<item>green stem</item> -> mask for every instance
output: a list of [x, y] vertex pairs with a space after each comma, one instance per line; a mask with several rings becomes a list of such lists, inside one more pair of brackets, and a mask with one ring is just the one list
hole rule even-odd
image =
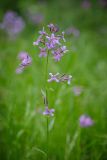
[[48, 74], [48, 62], [49, 50], [48, 52], [46, 62], [45, 77], [45, 88], [46, 96], [46, 100], [45, 105], [48, 106], [48, 86], [47, 82]]
[[48, 120], [48, 116], [47, 118], [47, 160], [48, 160], [49, 148], [48, 150], [49, 140], [49, 129], [48, 128], [49, 128], [48, 124], [49, 126]]
[[[48, 106], [48, 85], [47, 81], [48, 77], [48, 62], [49, 54], [49, 50], [48, 52], [46, 62], [45, 76], [45, 90], [46, 94], [45, 101], [45, 107]], [[48, 156], [49, 158], [48, 154], [49, 156], [49, 148], [48, 150], [49, 146], [48, 148], [49, 140], [49, 126], [48, 122], [49, 124], [48, 120], [48, 116], [47, 118], [47, 128], [46, 126], [47, 130], [46, 132], [47, 134], [47, 160], [49, 159]]]

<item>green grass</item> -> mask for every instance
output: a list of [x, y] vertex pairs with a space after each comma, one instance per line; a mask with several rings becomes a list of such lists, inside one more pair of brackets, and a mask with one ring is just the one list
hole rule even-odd
[[[69, 49], [69, 54], [65, 55], [59, 63], [55, 63], [51, 58], [49, 62], [49, 72], [58, 72], [71, 74], [74, 77], [70, 86], [63, 84], [55, 84], [49, 85], [49, 106], [55, 108], [55, 117], [50, 119], [49, 130], [50, 128], [49, 137], [49, 160], [107, 160], [107, 84], [107, 40], [107, 31], [103, 33], [102, 29], [107, 25], [106, 19], [107, 17], [106, 11], [97, 8], [93, 8], [88, 11], [83, 11], [79, 8], [70, 8], [69, 6], [65, 7], [63, 12], [64, 4], [58, 6], [55, 13], [55, 2], [48, 4], [48, 8], [46, 8], [46, 17], [45, 26], [51, 21], [58, 24], [63, 29], [72, 24], [80, 29], [80, 35], [78, 38], [70, 37], [66, 37], [67, 41], [67, 46]], [[31, 29], [29, 26], [20, 37], [15, 41], [10, 41], [2, 35], [0, 39], [0, 72], [1, 76], [0, 83], [1, 84], [0, 91], [0, 95], [1, 99], [0, 104], [0, 158], [2, 160], [45, 160], [46, 158], [45, 153], [47, 149], [46, 134], [46, 118], [40, 113], [44, 110], [43, 99], [41, 93], [41, 89], [44, 89], [44, 74], [45, 59], [38, 59], [38, 49], [31, 44], [37, 35], [37, 29]], [[29, 52], [33, 59], [32, 65], [25, 70], [23, 74], [16, 75], [15, 70], [18, 65], [17, 56], [19, 52], [24, 50]], [[85, 113], [93, 118], [95, 122], [94, 126], [87, 128], [79, 128], [79, 116]], [[84, 89], [82, 94], [78, 97], [73, 94], [73, 87], [74, 85], [83, 86]], [[74, 46], [77, 50], [72, 50]]]

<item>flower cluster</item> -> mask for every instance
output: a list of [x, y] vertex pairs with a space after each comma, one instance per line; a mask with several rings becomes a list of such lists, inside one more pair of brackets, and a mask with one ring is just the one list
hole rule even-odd
[[1, 22], [0, 24], [0, 28], [4, 30], [10, 37], [14, 37], [18, 35], [24, 28], [25, 27], [25, 23], [21, 17], [16, 14], [16, 13], [12, 11], [7, 11], [9, 12], [6, 12], [3, 18], [2, 24]]
[[39, 35], [40, 34], [38, 38], [34, 43], [33, 41], [33, 45], [39, 45], [40, 47], [39, 46], [40, 52], [39, 57], [45, 57], [50, 53], [51, 53], [54, 60], [56, 61], [60, 61], [61, 57], [68, 51], [66, 48], [66, 46], [63, 46], [61, 43], [61, 41], [65, 42], [64, 33], [63, 31], [61, 34], [62, 35], [58, 35], [56, 34], [59, 30], [58, 26], [51, 24], [48, 25], [48, 26], [50, 33], [50, 34], [47, 33], [44, 29], [44, 27], [42, 31], [39, 31]]
[[71, 75], [67, 75], [65, 74], [61, 75], [58, 73], [57, 72], [54, 76], [52, 73], [49, 73], [50, 79], [48, 79], [48, 82], [50, 82], [54, 81], [58, 83], [59, 82], [63, 82], [67, 81], [67, 84], [70, 84], [72, 76]]
[[16, 74], [17, 72], [19, 74], [23, 72], [24, 68], [31, 64], [32, 62], [32, 58], [27, 54], [29, 53], [24, 52], [20, 52], [18, 56], [18, 58], [21, 62], [16, 70]]

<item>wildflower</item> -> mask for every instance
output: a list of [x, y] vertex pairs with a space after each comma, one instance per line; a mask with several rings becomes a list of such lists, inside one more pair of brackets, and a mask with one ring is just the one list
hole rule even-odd
[[83, 89], [81, 86], [75, 86], [74, 88], [73, 86], [73, 91], [76, 96], [78, 96], [82, 93]]
[[103, 7], [107, 7], [107, 0], [99, 0], [101, 6]]
[[27, 11], [27, 16], [30, 22], [35, 25], [36, 24], [37, 25], [41, 24], [44, 20], [44, 15], [43, 14], [38, 12], [39, 13], [35, 13], [31, 11], [31, 9]]
[[54, 75], [51, 73], [49, 73], [49, 74], [51, 78], [47, 80], [49, 81], [47, 82], [51, 82], [54, 81], [59, 82], [58, 75], [60, 74], [58, 73]]
[[51, 32], [58, 32], [59, 30], [58, 26], [51, 24], [48, 25], [48, 26]]
[[64, 75], [66, 74], [61, 75], [58, 73], [54, 75], [51, 73], [48, 74], [52, 77], [49, 79], [48, 78], [48, 82], [56, 81], [57, 82], [63, 82], [67, 81], [68, 84], [70, 84], [72, 76], [70, 75]]
[[77, 28], [73, 27], [70, 27], [66, 29], [66, 34], [68, 35], [73, 34], [73, 36], [78, 37], [79, 37], [80, 33], [80, 32]]
[[51, 116], [55, 116], [54, 115], [55, 110], [53, 109], [49, 109], [48, 106], [46, 106], [45, 111], [44, 110], [43, 115]]
[[91, 6], [91, 4], [89, 0], [84, 0], [82, 3], [82, 7], [85, 9], [89, 9]]
[[50, 37], [48, 36], [45, 37], [49, 40], [48, 41], [46, 44], [48, 49], [52, 49], [55, 48], [56, 44], [59, 44], [60, 46], [60, 41], [59, 43], [60, 38], [55, 36], [53, 32]]
[[20, 63], [18, 68], [16, 69], [16, 73], [22, 73], [25, 67], [31, 64], [32, 60], [32, 58], [25, 52], [21, 52], [18, 57], [19, 59], [20, 61], [21, 59], [21, 63]]
[[87, 115], [84, 115], [80, 116], [79, 122], [81, 127], [88, 127], [93, 125], [94, 123], [92, 119], [88, 116]]
[[46, 57], [47, 55], [46, 48], [44, 48], [38, 47], [40, 48], [40, 52], [39, 57]]
[[66, 46], [62, 46], [61, 48], [61, 52], [64, 53], [66, 53], [68, 50], [67, 51]]
[[56, 62], [60, 61], [61, 57], [68, 51], [66, 48], [66, 46], [62, 46], [60, 42], [60, 41], [62, 38], [65, 43], [64, 33], [63, 31], [61, 35], [56, 35], [55, 32], [57, 32], [57, 28], [56, 27], [58, 26], [51, 24], [49, 24], [48, 26], [49, 30], [50, 28], [51, 34], [49, 34], [46, 32], [45, 31], [43, 26], [43, 30], [38, 32], [40, 33], [38, 34], [40, 34], [38, 38], [34, 43], [33, 41], [33, 45], [40, 45], [40, 44], [45, 47], [42, 47], [46, 49], [43, 49], [40, 47], [41, 52], [40, 53], [39, 57], [46, 57], [47, 55], [46, 50], [48, 51], [50, 50], [52, 54], [53, 58]]
[[25, 27], [25, 23], [22, 18], [15, 13], [16, 12], [8, 11], [10, 12], [6, 12], [6, 14], [4, 16], [3, 20], [1, 24], [1, 27], [0, 28], [3, 29], [4, 29], [4, 30], [10, 37], [14, 37], [18, 35], [24, 28]]
[[53, 55], [53, 59], [57, 62], [60, 61], [60, 60], [63, 55], [59, 53], [55, 52], [54, 57]]
[[60, 83], [61, 82], [67, 81], [67, 83], [69, 86], [72, 78], [72, 76], [71, 75], [67, 75], [63, 74], [59, 79]]
[[21, 66], [29, 66], [27, 65], [31, 64], [32, 60], [30, 56], [28, 55], [27, 54], [26, 58], [23, 59], [21, 63]]
[[24, 60], [27, 56], [27, 53], [25, 52], [20, 52], [18, 56], [19, 61], [20, 60]]
[[64, 52], [65, 54], [68, 50], [67, 51], [66, 46], [63, 46], [59, 48], [55, 51], [52, 51], [54, 60], [56, 61], [60, 61], [60, 60], [63, 55]]

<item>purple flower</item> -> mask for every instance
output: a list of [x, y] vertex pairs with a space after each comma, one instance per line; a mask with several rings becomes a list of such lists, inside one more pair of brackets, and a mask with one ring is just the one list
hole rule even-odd
[[78, 96], [82, 93], [83, 89], [81, 86], [75, 86], [74, 88], [73, 86], [73, 91], [76, 96]]
[[53, 58], [56, 62], [60, 61], [60, 60], [63, 55], [59, 53], [56, 52], [53, 57]]
[[38, 25], [40, 24], [44, 21], [44, 17], [43, 14], [39, 13], [33, 13], [33, 12], [29, 10], [27, 15], [31, 23]]
[[92, 119], [88, 116], [87, 115], [84, 115], [80, 116], [79, 122], [81, 127], [88, 127], [93, 125], [94, 123]]
[[66, 53], [68, 50], [67, 51], [66, 46], [62, 46], [61, 48], [61, 52], [64, 53]]
[[24, 68], [32, 63], [32, 58], [25, 52], [20, 52], [18, 56], [19, 60], [21, 60], [21, 63], [20, 63], [18, 68], [16, 69], [16, 73], [18, 73], [18, 74], [23, 72]]
[[47, 55], [46, 48], [44, 48], [38, 47], [40, 48], [40, 52], [39, 57], [46, 57]]
[[85, 0], [83, 1], [81, 6], [85, 9], [89, 9], [91, 6], [91, 4], [89, 0]]
[[18, 16], [15, 12], [9, 11], [10, 12], [6, 12], [5, 16], [4, 14], [3, 22], [1, 23], [1, 27], [0, 28], [4, 29], [9, 36], [11, 37], [15, 37], [16, 36], [24, 29], [25, 25], [25, 24], [22, 18]]
[[68, 50], [67, 51], [66, 46], [63, 46], [59, 48], [55, 51], [52, 51], [54, 60], [56, 61], [60, 61], [60, 60], [63, 55], [64, 52], [65, 54]]
[[50, 82], [54, 81], [59, 82], [58, 75], [60, 74], [58, 73], [54, 75], [51, 73], [49, 73], [50, 77], [50, 79], [48, 79], [48, 82]]
[[107, 0], [99, 0], [101, 6], [103, 7], [107, 7]]
[[27, 54], [26, 58], [23, 59], [21, 63], [21, 66], [27, 66], [31, 64], [32, 60], [32, 58], [28, 55]]
[[51, 24], [48, 25], [48, 26], [51, 32], [58, 32], [59, 30], [58, 26]]
[[64, 75], [66, 74], [61, 75], [58, 73], [54, 75], [51, 73], [49, 73], [50, 77], [50, 79], [48, 79], [48, 82], [56, 81], [57, 82], [63, 82], [67, 81], [68, 84], [70, 84], [72, 76], [70, 75]]
[[43, 115], [51, 116], [55, 116], [54, 115], [55, 110], [53, 109], [49, 109], [48, 106], [45, 108], [45, 112], [44, 110]]
[[70, 27], [66, 29], [66, 34], [68, 35], [72, 34], [76, 37], [79, 37], [80, 33], [80, 32], [77, 28], [73, 27]]
[[60, 41], [59, 43], [60, 38], [55, 36], [53, 32], [50, 37], [48, 36], [45, 37], [49, 40], [48, 41], [46, 44], [48, 48], [48, 49], [52, 49], [55, 48], [56, 44], [60, 45]]
[[20, 60], [24, 60], [27, 56], [28, 54], [25, 52], [23, 51], [19, 53], [18, 58]]
[[66, 74], [62, 75], [59, 79], [60, 83], [61, 82], [67, 81], [67, 84], [70, 85], [72, 77], [71, 75], [64, 75]]
[[50, 29], [51, 33], [49, 35], [46, 31], [45, 33], [44, 26], [42, 31], [39, 31], [40, 36], [38, 38], [34, 43], [33, 41], [33, 45], [39, 45], [40, 47], [41, 53], [40, 51], [39, 57], [45, 57], [47, 56], [47, 52], [45, 52], [50, 50], [50, 52], [53, 57], [53, 58], [56, 62], [60, 61], [61, 57], [68, 51], [66, 48], [66, 46], [62, 46], [60, 42], [61, 38], [65, 43], [64, 33], [63, 31], [61, 35], [57, 35], [53, 32], [57, 32], [55, 30], [56, 26], [52, 24], [49, 24], [48, 27]]

